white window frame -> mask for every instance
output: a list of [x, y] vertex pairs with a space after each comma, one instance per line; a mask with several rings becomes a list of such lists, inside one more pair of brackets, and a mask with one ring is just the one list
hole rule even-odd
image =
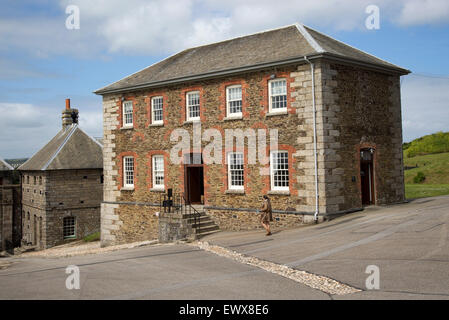
[[[133, 106], [133, 102], [129, 100], [127, 101], [123, 101], [122, 115], [123, 123], [123, 127], [133, 127]], [[126, 112], [127, 110], [127, 105], [129, 106], [130, 104], [131, 108], [131, 112]], [[131, 120], [129, 123], [128, 120], [127, 115], [130, 115]]]
[[[152, 124], [163, 124], [163, 107], [164, 101], [163, 96], [156, 96], [151, 98], [151, 116]], [[161, 107], [162, 119], [158, 120], [154, 120], [156, 119], [155, 114], [155, 105], [154, 103], [156, 99], [160, 99], [161, 101]]]
[[[123, 158], [123, 184], [124, 188], [130, 188], [128, 189], [134, 188], [134, 175], [135, 165], [134, 161], [135, 161], [134, 157], [130, 156], [126, 156], [124, 157]], [[128, 179], [128, 173], [132, 173], [131, 175], [132, 179], [132, 183], [129, 183]], [[132, 161], [132, 168], [130, 171], [130, 167], [126, 165], [128, 165], [128, 160], [131, 159]]]
[[[64, 217], [63, 220], [63, 238], [66, 239], [71, 239], [76, 238], [76, 217]], [[69, 219], [73, 221], [73, 225], [71, 224], [68, 226], [66, 226], [64, 222], [68, 220]], [[73, 229], [72, 233], [70, 235], [66, 235], [66, 229], [68, 228]]]
[[[227, 162], [228, 172], [228, 189], [233, 190], [244, 190], [245, 177], [244, 174], [244, 154], [241, 152], [231, 152], [229, 153], [228, 154]], [[237, 154], [241, 155], [242, 165], [242, 170], [241, 168], [242, 173], [242, 177], [243, 185], [233, 185], [232, 177], [231, 160], [231, 156]], [[238, 170], [233, 169], [236, 171]]]
[[[276, 78], [278, 79], [269, 80], [268, 85], [269, 113], [277, 113], [281, 112], [282, 113], [287, 111], [288, 93], [287, 84], [287, 80], [284, 78]], [[273, 109], [272, 97], [280, 96], [284, 96], [285, 95], [286, 97], [286, 107], [284, 108], [275, 108]], [[272, 83], [278, 82], [282, 82], [281, 81], [285, 82], [285, 94], [284, 93], [280, 94], [273, 94], [272, 91]]]
[[[290, 183], [290, 169], [291, 165], [289, 162], [289, 156], [288, 151], [280, 150], [276, 151], [271, 151], [270, 154], [270, 172], [271, 190], [276, 191], [289, 191]], [[286, 154], [287, 164], [287, 168], [288, 186], [275, 186], [274, 176], [275, 172], [274, 163], [274, 156], [275, 154], [279, 154], [281, 153]]]
[[[191, 121], [200, 120], [201, 108], [201, 101], [200, 92], [198, 91], [191, 91], [186, 93], [186, 119], [187, 121]], [[197, 93], [198, 97], [198, 116], [194, 117], [190, 117], [190, 109], [195, 105], [190, 105], [190, 101], [189, 96], [194, 94], [196, 95]]]
[[[152, 183], [153, 189], [165, 189], [165, 169], [164, 156], [162, 155], [156, 155], [152, 156]], [[162, 169], [158, 168], [156, 168], [156, 160], [158, 159], [162, 159]], [[158, 174], [162, 174], [162, 178], [163, 182], [162, 184], [158, 184], [156, 183], [158, 175]]]
[[[240, 85], [233, 85], [226, 87], [226, 103], [227, 113], [227, 117], [242, 117], [243, 99], [243, 95], [242, 86]], [[240, 100], [236, 99], [231, 100], [230, 97], [230, 89], [240, 88], [241, 96], [240, 95]], [[240, 101], [240, 105], [241, 111], [239, 112], [235, 112], [231, 113], [230, 103], [235, 101]]]

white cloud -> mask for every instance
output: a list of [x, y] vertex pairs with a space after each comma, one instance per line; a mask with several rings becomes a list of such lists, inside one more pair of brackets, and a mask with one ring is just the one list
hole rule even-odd
[[[0, 102], [0, 157], [7, 158], [15, 158], [30, 157], [54, 137], [61, 128], [62, 124], [61, 113], [63, 106], [44, 107], [32, 104], [16, 103], [8, 103]], [[91, 136], [98, 137], [102, 137], [102, 109], [97, 105], [96, 101], [89, 101], [89, 99], [77, 99], [81, 107], [71, 104], [80, 110], [79, 125]]]
[[434, 133], [438, 131], [449, 131], [449, 79], [435, 78], [416, 76], [412, 74], [403, 78], [401, 93], [402, 95], [403, 134], [403, 140], [407, 142], [424, 135]]
[[398, 24], [406, 26], [445, 23], [449, 22], [449, 1], [445, 0], [410, 0], [404, 3], [397, 20]]
[[[165, 55], [190, 47], [217, 41], [294, 23], [301, 22], [320, 29], [329, 28], [336, 30], [344, 30], [365, 29], [366, 6], [373, 4], [372, 0], [329, 0], [325, 1], [307, 0], [285, 0], [281, 1], [265, 0], [229, 0], [225, 1], [211, 0], [156, 0], [152, 1], [142, 0], [59, 0], [60, 15], [2, 19], [0, 23], [0, 52], [16, 48], [24, 49], [30, 54], [44, 57], [61, 54], [80, 57], [100, 55], [106, 53], [146, 54]], [[449, 22], [449, 1], [445, 0], [377, 0], [374, 4], [379, 5], [381, 22], [389, 20], [394, 23], [405, 26]], [[67, 30], [65, 26], [66, 15], [65, 8], [69, 5], [77, 5], [80, 9], [80, 30]]]

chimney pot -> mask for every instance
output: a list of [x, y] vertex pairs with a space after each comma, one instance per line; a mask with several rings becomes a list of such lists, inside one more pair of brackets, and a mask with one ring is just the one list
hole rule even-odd
[[70, 99], [66, 99], [66, 109], [69, 110], [70, 108]]

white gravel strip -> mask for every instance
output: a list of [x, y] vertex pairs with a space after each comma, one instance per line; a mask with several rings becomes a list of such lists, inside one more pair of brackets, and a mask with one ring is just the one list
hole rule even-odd
[[350, 294], [361, 291], [361, 290], [352, 287], [341, 283], [337, 281], [324, 276], [321, 276], [291, 268], [285, 265], [278, 264], [262, 260], [258, 258], [244, 255], [226, 248], [214, 245], [211, 245], [207, 242], [196, 241], [189, 244], [206, 251], [211, 252], [224, 257], [229, 258], [238, 262], [260, 268], [271, 273], [277, 274], [323, 292], [333, 295], [341, 295]]
[[53, 258], [68, 257], [81, 255], [102, 253], [114, 251], [122, 249], [126, 249], [139, 247], [147, 245], [153, 245], [159, 242], [156, 240], [149, 241], [144, 241], [104, 247], [100, 247], [100, 241], [84, 244], [73, 246], [69, 246], [65, 245], [44, 250], [23, 253], [17, 257], [34, 257]]

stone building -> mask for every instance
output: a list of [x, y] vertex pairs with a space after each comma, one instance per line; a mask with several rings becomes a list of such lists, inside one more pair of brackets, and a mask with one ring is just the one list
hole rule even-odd
[[15, 173], [13, 167], [2, 159], [0, 157], [0, 252], [4, 250], [10, 250], [20, 245], [21, 231], [21, 193], [20, 184], [17, 184], [15, 180]]
[[78, 124], [78, 110], [70, 107], [70, 100], [66, 99], [66, 108], [62, 113], [62, 130], [41, 149], [19, 167], [22, 179], [23, 206], [22, 210], [23, 230], [22, 244], [42, 249], [47, 248], [80, 238], [100, 230], [100, 205], [102, 201], [103, 183], [102, 156], [102, 145], [83, 131]]
[[[189, 202], [201, 204], [205, 213], [220, 229], [235, 230], [260, 228], [257, 213], [263, 193], [270, 196], [276, 220], [274, 225], [285, 227], [321, 219], [328, 215], [360, 210], [366, 205], [380, 205], [402, 202], [404, 198], [400, 85], [400, 77], [409, 71], [347, 45], [301, 24], [294, 25], [185, 50], [94, 92], [103, 96], [104, 128], [104, 200], [102, 206], [102, 243], [107, 244], [157, 238], [161, 195], [171, 188], [175, 194], [182, 193]], [[257, 138], [265, 136], [269, 145], [273, 129], [277, 129], [277, 147], [257, 148], [262, 155], [256, 163], [250, 161], [256, 145], [255, 140], [245, 138], [243, 148], [238, 144], [224, 146], [226, 133], [240, 131], [249, 136], [257, 132]], [[187, 147], [181, 151], [176, 148], [186, 132]]]

